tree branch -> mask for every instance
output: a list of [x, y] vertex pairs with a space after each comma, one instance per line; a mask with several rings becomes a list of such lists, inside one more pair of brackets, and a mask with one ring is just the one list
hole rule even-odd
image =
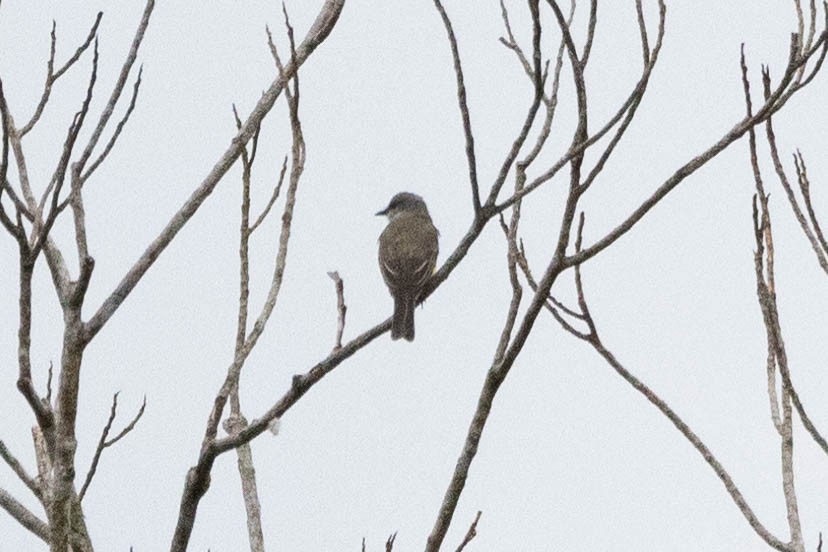
[[42, 540], [47, 544], [49, 543], [49, 528], [47, 524], [40, 519], [6, 491], [0, 487], [0, 508], [2, 508], [25, 528]]
[[54, 84], [80, 57], [88, 48], [96, 34], [104, 12], [98, 12], [95, 20], [84, 42], [78, 47], [73, 55], [56, 71], [54, 71], [54, 65], [56, 50], [56, 23], [53, 21], [51, 33], [50, 56], [47, 62], [47, 74], [43, 92], [34, 113], [28, 122], [18, 131], [20, 139], [31, 131], [39, 120], [50, 97], [51, 91]]
[[42, 490], [38, 481], [31, 477], [13, 454], [9, 451], [4, 442], [0, 439], [0, 456], [18, 477], [37, 498], [42, 501]]
[[477, 216], [481, 208], [477, 171], [477, 166], [474, 141], [467, 101], [463, 72], [457, 42], [451, 22], [440, 0], [434, 0], [434, 4], [440, 15], [446, 31], [450, 45], [456, 79], [458, 104], [461, 114], [462, 123], [466, 144], [465, 149], [467, 158], [473, 205], [475, 215]]
[[160, 233], [153, 241], [87, 323], [85, 330], [85, 338], [88, 342], [96, 335], [129, 295], [147, 271], [204, 202], [210, 195], [220, 180], [241, 154], [241, 149], [253, 135], [296, 70], [327, 37], [335, 24], [344, 5], [344, 0], [326, 0], [315, 21], [302, 43], [297, 48], [296, 63], [291, 62], [286, 68], [284, 74], [279, 76], [262, 96], [253, 111], [210, 172]]
[[146, 405], [146, 397], [144, 397], [142, 404], [137, 413], [127, 426], [112, 439], [107, 439], [113, 423], [117, 414], [117, 401], [119, 393], [114, 393], [109, 418], [103, 429], [89, 469], [84, 482], [78, 495], [78, 501], [82, 501], [96, 472], [99, 461], [104, 449], [112, 446], [131, 431], [132, 431], [144, 413]]

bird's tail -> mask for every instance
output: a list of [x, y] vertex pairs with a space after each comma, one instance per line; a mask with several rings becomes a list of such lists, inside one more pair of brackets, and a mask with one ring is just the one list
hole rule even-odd
[[413, 341], [415, 336], [414, 321], [414, 313], [416, 302], [414, 296], [396, 296], [392, 324], [391, 338], [395, 340], [402, 337], [408, 341]]

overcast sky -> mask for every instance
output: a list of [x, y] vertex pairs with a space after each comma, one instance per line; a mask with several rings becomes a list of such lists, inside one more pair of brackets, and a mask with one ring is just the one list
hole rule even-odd
[[[348, 339], [389, 317], [393, 305], [376, 265], [376, 240], [386, 221], [373, 215], [399, 190], [422, 194], [441, 233], [441, 263], [473, 220], [450, 51], [433, 2], [349, 0], [331, 36], [301, 69], [301, 113], [307, 145], [307, 167], [299, 189], [284, 286], [272, 320], [241, 377], [242, 407], [249, 419], [259, 416], [289, 387], [292, 374], [304, 372], [330, 352], [336, 332], [335, 292], [326, 271], [337, 270], [345, 281]], [[382, 336], [327, 376], [284, 417], [279, 436], [260, 436], [253, 445], [268, 550], [357, 551], [364, 536], [374, 552], [397, 530], [397, 551], [422, 549], [435, 520], [494, 351], [509, 301], [505, 240], [493, 223], [453, 274], [416, 314], [418, 338], [411, 344]], [[707, 464], [667, 420], [596, 355], [543, 312], [496, 401], [444, 548], [455, 549], [478, 509], [484, 512], [470, 550], [746, 551], [764, 548]], [[669, 402], [726, 466], [759, 518], [783, 541], [788, 539], [780, 471], [779, 439], [770, 420], [765, 378], [765, 333], [755, 295], [751, 206], [753, 187], [745, 141], [740, 141], [680, 185], [631, 232], [582, 269], [588, 296], [603, 341], [627, 367]], [[195, 463], [209, 408], [232, 357], [236, 320], [240, 168], [235, 166], [86, 351], [81, 384], [77, 464], [82, 482], [115, 391], [120, 391], [121, 427], [147, 396], [147, 412], [134, 432], [105, 453], [83, 506], [97, 550], [162, 551], [169, 546], [187, 468]], [[278, 2], [213, 0], [208, 2], [158, 2], [138, 58], [145, 70], [137, 108], [117, 147], [85, 189], [89, 242], [96, 264], [84, 315], [89, 316], [225, 151], [235, 132], [231, 103], [246, 115], [275, 76], [264, 30], [269, 24], [283, 52], [288, 52]], [[762, 62], [781, 75], [796, 19], [790, 0], [749, 2], [668, 2], [666, 39], [648, 93], [625, 139], [585, 200], [587, 243], [612, 228], [680, 166], [715, 142], [744, 115], [738, 48], [744, 41], [755, 92]], [[4, 2], [0, 11], [0, 76], [18, 125], [30, 117], [42, 89], [52, 19], [57, 21], [59, 64], [81, 43], [100, 9], [100, 71], [93, 111], [97, 116], [109, 94], [143, 9], [143, 2], [37, 2]], [[463, 57], [482, 188], [487, 191], [524, 117], [532, 88], [512, 54], [496, 40], [503, 34], [498, 2], [446, 0]], [[826, 350], [827, 282], [766, 163], [776, 244], [777, 293], [794, 382], [817, 427], [828, 428]], [[592, 129], [611, 115], [638, 78], [641, 57], [633, 2], [601, 3], [593, 55], [587, 72]], [[17, 256], [14, 241], [4, 233], [0, 248], [0, 437], [33, 473], [32, 413], [16, 389]], [[807, 162], [817, 211], [828, 217], [827, 79], [822, 75], [774, 120], [784, 161], [792, 175], [791, 153], [800, 148]], [[209, 492], [201, 503], [190, 550], [247, 550], [245, 520], [234, 453], [217, 460]], [[41, 123], [24, 142], [37, 191], [52, 172], [66, 128], [83, 97], [91, 58], [88, 53], [58, 85]], [[814, 551], [819, 530], [828, 533], [828, 460], [796, 423], [796, 481], [806, 546]], [[553, 247], [566, 178], [564, 172], [526, 203], [523, 236], [533, 268], [543, 270]], [[60, 359], [62, 317], [43, 261], [36, 276], [33, 357], [35, 385], [44, 390], [47, 365]], [[289, 145], [287, 108], [281, 99], [265, 122], [254, 174], [254, 213], [265, 204]], [[254, 238], [251, 270], [255, 313], [271, 277], [280, 221], [277, 213]], [[574, 116], [571, 77], [565, 65], [559, 112], [547, 165], [570, 138]], [[0, 552], [47, 549], [3, 512], [0, 516]], [[287, 0], [298, 38], [304, 36], [322, 1]], [[0, 484], [42, 516], [36, 501], [5, 465], [0, 467]], [[521, 43], [529, 47], [526, 3], [508, 2]], [[66, 220], [54, 230], [75, 271], [71, 227]], [[544, 7], [545, 53], [552, 56], [557, 43], [552, 12]], [[571, 274], [564, 274], [554, 291], [571, 302]], [[583, 40], [587, 6], [579, 7], [576, 40]], [[645, 1], [647, 19], [655, 33], [656, 2]]]

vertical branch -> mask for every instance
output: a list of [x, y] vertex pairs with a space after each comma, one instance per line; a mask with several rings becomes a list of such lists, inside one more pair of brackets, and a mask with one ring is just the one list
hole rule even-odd
[[790, 394], [787, 387], [783, 387], [782, 408], [781, 459], [783, 492], [786, 505], [788, 523], [791, 537], [791, 548], [797, 552], [805, 552], [803, 540], [794, 481], [794, 466], [793, 451], [794, 447], [792, 423], [793, 418]]
[[[291, 61], [287, 66], [283, 66], [270, 39], [275, 61], [279, 70], [279, 77], [271, 89], [280, 92], [284, 89], [288, 104], [292, 135], [291, 162], [289, 181], [283, 212], [279, 243], [272, 280], [264, 305], [227, 373], [225, 380], [215, 399], [207, 423], [197, 464], [188, 471], [184, 489], [182, 493], [178, 518], [170, 549], [174, 552], [184, 552], [187, 547], [200, 501], [209, 488], [210, 473], [216, 456], [225, 450], [239, 447], [251, 440], [245, 436], [262, 432], [259, 424], [252, 431], [249, 425], [223, 441], [235, 443], [220, 450], [217, 438], [217, 428], [230, 393], [238, 376], [238, 372], [260, 338], [275, 307], [282, 283], [286, 264], [289, 240], [298, 186], [305, 165], [305, 145], [299, 114], [300, 92], [298, 78], [298, 67], [321, 41], [325, 39], [336, 22], [343, 5], [343, 0], [328, 0], [302, 44], [295, 46], [293, 29], [285, 13], [285, 19], [291, 46]], [[247, 126], [256, 120], [252, 114], [238, 134], [243, 135]], [[257, 226], [271, 207], [273, 199], [251, 229]], [[253, 113], [262, 108], [264, 97]], [[294, 402], [302, 395], [293, 396]], [[273, 415], [266, 424], [278, 416]], [[290, 85], [291, 79], [294, 85], [292, 91]], [[354, 352], [342, 351], [343, 355]]]
[[[748, 132], [748, 140], [750, 160], [756, 191], [753, 202], [754, 234], [756, 238], [756, 251], [754, 255], [754, 262], [757, 280], [757, 293], [761, 295], [763, 291], [765, 255], [764, 251], [765, 229], [770, 227], [770, 220], [767, 216], [767, 197], [758, 160], [755, 128], [750, 128]], [[773, 342], [772, 328], [766, 324], [767, 355], [766, 364], [767, 390], [770, 404], [771, 418], [775, 428], [782, 434], [782, 420], [780, 416], [779, 403], [776, 387], [776, 358]], [[751, 116], [753, 112], [747, 66], [745, 60], [744, 45], [741, 49], [740, 64], [747, 116]], [[769, 253], [767, 260], [772, 276], [773, 256]], [[757, 197], [762, 203], [762, 214], [760, 219], [757, 204]], [[768, 231], [767, 238], [772, 243], [772, 237]]]
[[[250, 186], [252, 167], [256, 153], [260, 129], [253, 136], [250, 154], [245, 146], [241, 150], [242, 170], [242, 188], [239, 253], [240, 279], [239, 303], [234, 358], [241, 359], [247, 332], [248, 303], [249, 295], [249, 238], [252, 233], [250, 225]], [[248, 538], [251, 552], [264, 552], [265, 547], [261, 519], [261, 507], [259, 499], [251, 447], [247, 443], [236, 450], [238, 467], [247, 518]], [[239, 390], [239, 380], [243, 362], [234, 363], [230, 370], [231, 377], [229, 397], [230, 401], [230, 415], [223, 425], [228, 434], [235, 435], [247, 426], [247, 421], [241, 413]], [[233, 109], [237, 129], [241, 129], [241, 122], [234, 104]]]
[[131, 45], [111, 94], [85, 148], [77, 162], [78, 174], [82, 171], [89, 159], [114, 111], [116, 105], [124, 88], [132, 67], [137, 57], [137, 53], [144, 38], [155, 4], [155, 0], [147, 0], [141, 19], [135, 33]]
[[[782, 427], [780, 423], [776, 398], [775, 374], [777, 367], [783, 383], [783, 402], [787, 394], [804, 426], [817, 444], [828, 454], [828, 442], [815, 426], [806, 411], [792, 382], [777, 309], [773, 262], [774, 250], [768, 202], [768, 197], [763, 187], [756, 156], [755, 139], [750, 142], [751, 158], [761, 210], [761, 215], [757, 215], [757, 208], [754, 199], [754, 230], [757, 249], [755, 256], [755, 268], [757, 283], [757, 292], [766, 328], [768, 344], [768, 381], [769, 395], [772, 401], [772, 416], [783, 440]], [[819, 253], [821, 246], [809, 229], [794, 196], [780, 161], [775, 138], [770, 119], [766, 123], [767, 138], [771, 156], [777, 175], [790, 200], [801, 226], [811, 242], [815, 252]], [[745, 89], [747, 106], [750, 111], [749, 87], [746, 76], [746, 70], [743, 64], [743, 85]], [[763, 71], [764, 92], [766, 97], [769, 89], [767, 71]], [[824, 259], [818, 255], [821, 266]]]
[[297, 48], [296, 62], [288, 65], [285, 70], [271, 85], [261, 97], [247, 120], [243, 123], [242, 128], [208, 174], [139, 258], [126, 273], [118, 284], [86, 324], [86, 339], [90, 341], [120, 307], [147, 271], [211, 194], [220, 180], [240, 155], [242, 145], [248, 142], [283, 90], [288, 81], [298, 68], [329, 35], [336, 23], [344, 5], [344, 0], [325, 0], [314, 22], [303, 41]]
[[342, 348], [342, 339], [344, 331], [347, 309], [344, 298], [344, 282], [337, 271], [328, 272], [328, 276], [334, 281], [337, 300], [337, 330], [335, 344], [333, 350], [336, 351]]
[[811, 242], [819, 259], [825, 259], [828, 255], [828, 244], [814, 210], [812, 203], [810, 191], [810, 182], [807, 173], [807, 169], [801, 152], [797, 151], [794, 157], [795, 164], [799, 186], [810, 222], [812, 228], [816, 238], [816, 243]]
[[456, 79], [458, 103], [460, 110], [466, 145], [465, 149], [467, 158], [473, 205], [475, 217], [479, 217], [481, 208], [478, 180], [475, 147], [467, 101], [465, 84], [457, 42], [451, 22], [440, 0], [433, 0], [440, 15], [448, 37], [451, 49]]
[[797, 220], [802, 230], [812, 247], [823, 270], [828, 274], [828, 257], [822, 248], [821, 244], [808, 222], [801, 208], [781, 162], [777, 147], [771, 119], [767, 118], [766, 125], [767, 140], [769, 145], [771, 158], [779, 180], [785, 192]]

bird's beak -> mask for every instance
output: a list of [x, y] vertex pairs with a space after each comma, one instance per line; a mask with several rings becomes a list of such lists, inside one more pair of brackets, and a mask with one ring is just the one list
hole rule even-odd
[[388, 208], [384, 209], [375, 213], [375, 216], [382, 216], [387, 214], [387, 209]]

